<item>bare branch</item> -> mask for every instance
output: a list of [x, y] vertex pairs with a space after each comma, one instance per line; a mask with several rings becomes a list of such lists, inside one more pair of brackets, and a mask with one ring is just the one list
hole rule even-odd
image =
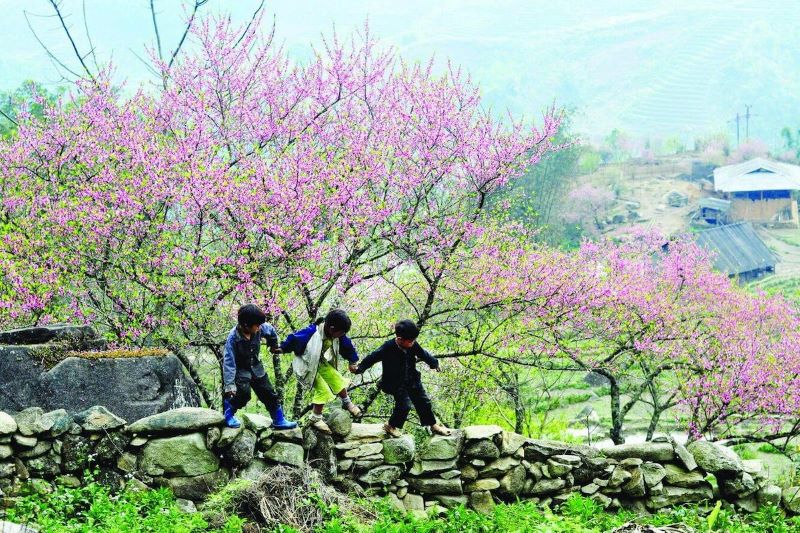
[[195, 2], [192, 13], [188, 21], [183, 34], [177, 46], [173, 52], [167, 67], [169, 69], [173, 64], [184, 43], [186, 38], [192, 27], [199, 8], [206, 4], [210, 0], [195, 0]]
[[[65, 19], [60, 10], [58, 0], [49, 0], [56, 14], [77, 58], [87, 75], [92, 81], [96, 81], [95, 77], [87, 65], [85, 61], [86, 56], [82, 56], [69, 29], [66, 24]], [[93, 50], [88, 53], [92, 54]]]
[[152, 18], [153, 25], [156, 38], [157, 48], [159, 59], [163, 61], [163, 57], [161, 41], [160, 35], [157, 22], [157, 16], [155, 10], [154, 4], [155, 0], [150, 0], [150, 7]]

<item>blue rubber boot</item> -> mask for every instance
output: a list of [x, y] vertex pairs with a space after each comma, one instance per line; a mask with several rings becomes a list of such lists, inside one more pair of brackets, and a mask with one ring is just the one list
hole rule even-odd
[[223, 413], [225, 420], [226, 426], [230, 428], [237, 428], [241, 427], [241, 423], [234, 415], [236, 411], [233, 407], [229, 399], [223, 399]]
[[297, 427], [297, 422], [288, 420], [285, 418], [281, 407], [279, 405], [271, 415], [273, 421], [272, 428], [276, 430], [286, 430], [293, 429]]

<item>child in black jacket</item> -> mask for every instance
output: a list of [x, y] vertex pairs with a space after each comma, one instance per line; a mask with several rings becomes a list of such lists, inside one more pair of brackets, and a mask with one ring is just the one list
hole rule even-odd
[[417, 325], [412, 320], [401, 320], [395, 324], [395, 339], [389, 340], [363, 360], [353, 372], [361, 374], [378, 362], [382, 363], [382, 376], [379, 383], [379, 388], [394, 397], [395, 403], [390, 419], [384, 426], [386, 433], [395, 438], [402, 435], [401, 430], [413, 405], [419, 416], [421, 424], [430, 428], [431, 433], [442, 435], [451, 435], [450, 430], [441, 424], [437, 423], [432, 410], [432, 406], [421, 381], [421, 375], [415, 366], [418, 359], [423, 361], [434, 370], [440, 371], [439, 361], [416, 342], [419, 332]]

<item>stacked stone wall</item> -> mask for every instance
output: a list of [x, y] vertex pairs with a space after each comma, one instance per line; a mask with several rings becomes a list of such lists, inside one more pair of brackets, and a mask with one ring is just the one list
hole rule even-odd
[[94, 471], [101, 481], [115, 487], [170, 487], [177, 497], [197, 503], [235, 477], [255, 479], [274, 465], [313, 466], [330, 482], [344, 489], [388, 497], [396, 507], [416, 514], [461, 504], [486, 513], [499, 501], [528, 500], [555, 507], [576, 492], [593, 499], [609, 510], [621, 508], [652, 512], [662, 508], [686, 503], [723, 501], [740, 510], [751, 513], [764, 504], [783, 505], [789, 512], [800, 511], [800, 498], [795, 502], [798, 486], [782, 490], [769, 482], [760, 461], [742, 461], [730, 448], [703, 441], [684, 446], [666, 438], [649, 443], [624, 445], [603, 449], [527, 438], [492, 425], [467, 427], [448, 436], [433, 436], [417, 444], [410, 435], [388, 439], [380, 424], [353, 423], [347, 413], [334, 407], [326, 417], [334, 433], [328, 436], [307, 428], [280, 432], [272, 430], [270, 417], [243, 412], [243, 426], [237, 429], [225, 428], [220, 412], [188, 406], [147, 417], [129, 424], [103, 407], [96, 406], [73, 415], [61, 410], [46, 412], [36, 406], [14, 414], [0, 412], [0, 493], [10, 506], [14, 497], [32, 490], [49, 490], [53, 482], [76, 487], [85, 481], [84, 472]]

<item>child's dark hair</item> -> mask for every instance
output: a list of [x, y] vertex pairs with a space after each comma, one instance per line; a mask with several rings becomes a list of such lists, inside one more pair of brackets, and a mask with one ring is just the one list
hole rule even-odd
[[262, 309], [253, 304], [247, 304], [240, 307], [238, 311], [238, 324], [243, 327], [249, 327], [255, 325], [260, 325], [266, 323], [266, 315]]
[[418, 337], [420, 332], [419, 328], [416, 323], [411, 320], [407, 319], [399, 320], [395, 325], [395, 334], [399, 337], [405, 339], [414, 340]]
[[352, 324], [351, 320], [345, 311], [341, 309], [333, 309], [325, 316], [324, 320], [325, 328], [346, 333], [351, 329]]

